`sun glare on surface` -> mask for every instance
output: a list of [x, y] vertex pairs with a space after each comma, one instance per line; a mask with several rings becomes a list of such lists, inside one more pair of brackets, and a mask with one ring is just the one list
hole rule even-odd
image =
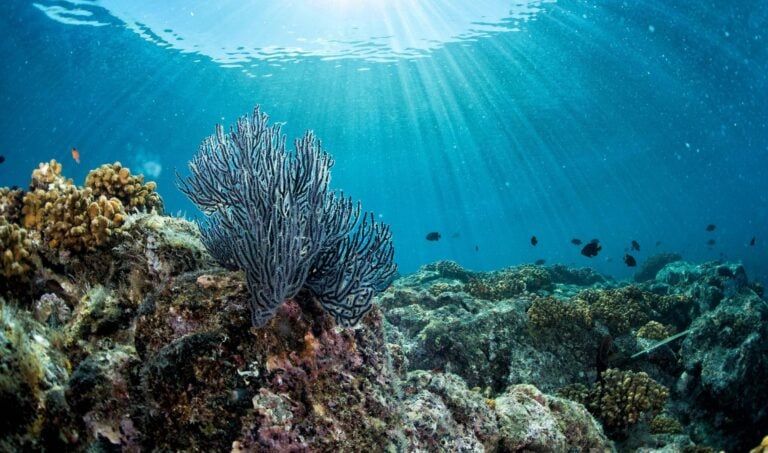
[[63, 1], [44, 0], [35, 5], [51, 18], [65, 23], [81, 25], [106, 25], [103, 10], [107, 11], [117, 26], [121, 23], [147, 40], [162, 46], [205, 55], [222, 64], [237, 64], [253, 60], [284, 60], [298, 57], [351, 58], [374, 61], [422, 57], [447, 43], [471, 39], [495, 33], [516, 31], [515, 22], [532, 18], [539, 12], [542, 3], [550, 3], [555, 0], [527, 0], [511, 5], [505, 0], [478, 0], [471, 2], [459, 0], [327, 0], [263, 3], [222, 0], [214, 3], [202, 0], [168, 0], [155, 9], [147, 9], [146, 3], [129, 0]]

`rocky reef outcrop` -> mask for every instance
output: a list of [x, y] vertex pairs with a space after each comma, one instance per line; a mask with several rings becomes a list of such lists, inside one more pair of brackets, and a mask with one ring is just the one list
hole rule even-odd
[[[131, 206], [105, 242], [79, 248], [53, 247], [42, 230], [24, 228], [24, 193], [0, 190], [0, 239], [4, 245], [0, 307], [0, 451], [501, 451], [704, 451], [703, 447], [744, 451], [759, 443], [768, 419], [764, 406], [768, 366], [765, 344], [768, 311], [760, 286], [749, 282], [743, 268], [735, 264], [670, 262], [658, 270], [651, 281], [629, 285], [587, 270], [525, 265], [488, 273], [468, 271], [455, 262], [437, 262], [399, 280], [380, 295], [371, 310], [356, 327], [340, 327], [307, 290], [284, 302], [264, 328], [252, 327], [244, 273], [221, 268], [203, 246], [195, 223], [159, 214], [153, 186], [112, 192], [109, 203]], [[51, 163], [34, 176], [31, 191], [49, 191], [61, 184], [85, 191], [61, 179], [59, 167]], [[99, 181], [143, 183], [115, 165], [102, 167]], [[136, 191], [144, 202], [124, 202], [118, 198]], [[135, 208], [149, 204], [156, 212]]]

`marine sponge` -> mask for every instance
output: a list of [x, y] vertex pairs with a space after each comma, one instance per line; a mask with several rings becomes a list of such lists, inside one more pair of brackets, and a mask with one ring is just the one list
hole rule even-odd
[[7, 278], [25, 275], [30, 269], [33, 263], [32, 258], [32, 242], [27, 236], [27, 231], [15, 224], [6, 222], [3, 217], [0, 217], [0, 249], [2, 252], [0, 255], [0, 275]]
[[102, 196], [96, 198], [90, 188], [80, 189], [70, 184], [63, 184], [46, 191], [39, 189], [24, 195], [24, 227], [39, 232], [44, 243], [50, 248], [79, 252], [105, 245], [116, 230], [120, 228], [126, 219], [126, 214], [119, 199]]
[[90, 171], [86, 178], [85, 187], [92, 189], [96, 196], [105, 196], [109, 198], [118, 198], [129, 211], [143, 211], [150, 212], [155, 211], [161, 215], [163, 210], [163, 202], [156, 190], [156, 183], [150, 181], [145, 184], [143, 175], [131, 175], [130, 170], [119, 162], [112, 164], [105, 164], [98, 168]]

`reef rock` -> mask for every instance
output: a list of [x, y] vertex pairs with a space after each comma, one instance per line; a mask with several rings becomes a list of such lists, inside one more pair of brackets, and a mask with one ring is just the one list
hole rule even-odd
[[667, 264], [682, 260], [682, 256], [676, 253], [660, 253], [651, 256], [645, 260], [640, 268], [635, 274], [634, 277], [635, 282], [644, 282], [654, 280], [658, 272]]

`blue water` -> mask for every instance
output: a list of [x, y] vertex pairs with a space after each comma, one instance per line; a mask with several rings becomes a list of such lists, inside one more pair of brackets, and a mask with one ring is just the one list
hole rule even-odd
[[[215, 123], [230, 124], [257, 104], [293, 138], [308, 128], [315, 131], [336, 160], [332, 185], [359, 200], [392, 227], [400, 271], [408, 273], [433, 260], [452, 259], [471, 269], [486, 270], [540, 259], [595, 268], [621, 279], [633, 274], [621, 261], [631, 239], [640, 242], [639, 262], [658, 251], [674, 251], [693, 261], [724, 259], [744, 262], [752, 278], [768, 281], [768, 34], [768, 3], [761, 1], [530, 2], [517, 4], [486, 0], [472, 3], [478, 16], [469, 18], [465, 2], [389, 2], [400, 9], [385, 12], [380, 1], [322, 0], [311, 10], [301, 2], [264, 3], [239, 13], [236, 2], [221, 2], [216, 10], [205, 9], [205, 2], [153, 2], [103, 1], [6, 1], [0, 21], [0, 99], [2, 103], [0, 184], [25, 186], [36, 163], [54, 158], [64, 163], [64, 173], [82, 184], [88, 169], [117, 160], [157, 181], [169, 213], [199, 214], [174, 186], [174, 168], [181, 171]], [[604, 248], [597, 258], [584, 258], [570, 240], [599, 238]], [[319, 36], [299, 36], [316, 19]], [[430, 230], [443, 234], [437, 243], [424, 240]], [[80, 166], [69, 155], [73, 145], [81, 151]], [[540, 240], [535, 248], [528, 242], [533, 234]], [[704, 229], [711, 222], [718, 226], [711, 234]]]

